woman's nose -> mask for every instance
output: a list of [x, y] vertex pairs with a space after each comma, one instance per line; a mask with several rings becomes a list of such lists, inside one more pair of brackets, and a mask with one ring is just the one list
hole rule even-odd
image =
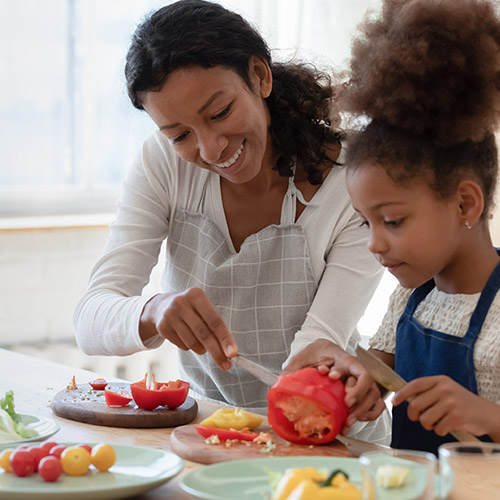
[[223, 135], [214, 131], [206, 131], [198, 135], [198, 142], [199, 154], [203, 161], [210, 164], [220, 163], [223, 152], [228, 144], [227, 138]]

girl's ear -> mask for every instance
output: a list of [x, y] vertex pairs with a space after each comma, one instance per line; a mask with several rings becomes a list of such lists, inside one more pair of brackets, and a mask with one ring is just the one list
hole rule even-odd
[[468, 227], [474, 225], [482, 215], [484, 208], [484, 196], [481, 188], [478, 183], [469, 179], [460, 182], [458, 186], [457, 191], [459, 202], [460, 216], [462, 223]]
[[262, 98], [266, 98], [270, 95], [272, 88], [272, 74], [271, 69], [267, 61], [256, 56], [251, 56], [249, 63], [249, 71], [250, 79], [254, 86], [253, 89], [256, 93], [259, 93]]

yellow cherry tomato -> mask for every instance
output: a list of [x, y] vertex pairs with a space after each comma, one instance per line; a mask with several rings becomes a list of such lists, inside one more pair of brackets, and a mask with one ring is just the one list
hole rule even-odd
[[115, 463], [116, 459], [116, 455], [115, 451], [113, 447], [107, 444], [100, 443], [96, 445], [92, 448], [91, 457], [91, 462], [99, 471], [103, 472], [108, 470]]
[[255, 429], [262, 423], [263, 419], [257, 415], [238, 408], [222, 408], [217, 410], [199, 424], [222, 429], [231, 429], [240, 430], [246, 427], [253, 431]]
[[0, 455], [0, 467], [4, 469], [6, 472], [11, 473], [12, 469], [10, 463], [10, 456], [13, 452], [14, 450], [9, 448], [3, 450]]
[[72, 476], [80, 476], [85, 474], [88, 470], [91, 463], [91, 454], [84, 448], [77, 446], [72, 446], [66, 448], [62, 453], [60, 458], [62, 467], [66, 474]]

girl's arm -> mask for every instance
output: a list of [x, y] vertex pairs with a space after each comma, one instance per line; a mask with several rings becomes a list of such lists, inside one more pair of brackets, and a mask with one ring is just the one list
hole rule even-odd
[[413, 421], [419, 421], [425, 429], [432, 430], [441, 437], [453, 430], [465, 430], [477, 436], [487, 434], [496, 442], [500, 442], [500, 405], [479, 396], [469, 391], [449, 377], [442, 375], [437, 376], [423, 377], [412, 380], [396, 393], [392, 401], [394, 407], [413, 396], [408, 406], [408, 417]]

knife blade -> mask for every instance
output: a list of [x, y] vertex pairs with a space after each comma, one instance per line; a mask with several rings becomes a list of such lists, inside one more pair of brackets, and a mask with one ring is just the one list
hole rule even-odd
[[246, 358], [245, 358], [238, 355], [231, 358], [231, 362], [233, 362], [250, 373], [259, 380], [266, 384], [272, 387], [277, 380], [279, 376], [274, 373], [260, 365]]
[[[359, 361], [376, 382], [387, 389], [392, 392], [396, 392], [403, 387], [408, 382], [398, 374], [390, 367], [379, 358], [370, 352], [367, 351], [360, 346], [356, 347], [356, 353]], [[473, 435], [466, 431], [460, 430], [453, 430], [449, 432], [459, 441], [479, 442], [480, 440]], [[406, 401], [410, 401], [414, 398], [412, 396]]]

